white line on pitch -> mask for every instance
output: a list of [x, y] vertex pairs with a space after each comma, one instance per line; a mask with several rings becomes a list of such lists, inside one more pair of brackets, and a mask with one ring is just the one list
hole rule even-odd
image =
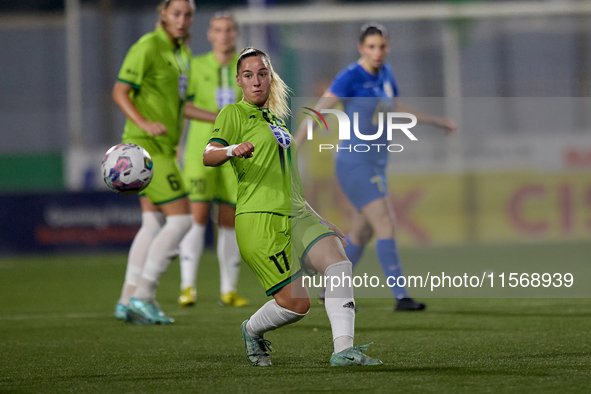
[[[4, 316], [0, 316], [0, 321], [4, 320], [17, 321], [25, 320], [46, 319], [62, 319], [64, 318], [69, 319], [88, 318], [111, 317], [111, 314], [99, 313], [72, 313], [68, 314], [57, 314], [35, 315], [24, 315]], [[174, 316], [185, 316], [189, 314], [187, 311], [180, 311], [178, 312], [169, 313], [169, 315]]]

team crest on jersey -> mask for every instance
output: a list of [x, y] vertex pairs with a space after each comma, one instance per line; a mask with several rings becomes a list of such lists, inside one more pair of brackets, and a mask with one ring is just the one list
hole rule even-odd
[[292, 138], [290, 134], [284, 129], [280, 126], [269, 125], [270, 128], [276, 140], [281, 147], [285, 149], [289, 148], [291, 144], [292, 140]]

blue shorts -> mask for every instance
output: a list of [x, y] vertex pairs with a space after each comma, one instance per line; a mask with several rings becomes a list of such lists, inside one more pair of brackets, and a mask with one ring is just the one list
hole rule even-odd
[[371, 202], [388, 195], [388, 189], [385, 171], [385, 166], [382, 166], [366, 162], [350, 162], [342, 160], [335, 160], [336, 175], [341, 188], [351, 202], [358, 211]]

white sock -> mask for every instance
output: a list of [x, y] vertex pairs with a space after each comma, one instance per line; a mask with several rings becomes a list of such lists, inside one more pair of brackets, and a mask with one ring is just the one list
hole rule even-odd
[[[353, 346], [355, 315], [355, 305], [353, 296], [352, 277], [352, 265], [350, 261], [346, 260], [329, 266], [325, 271], [325, 276], [328, 277], [325, 297], [325, 308], [330, 321], [333, 335], [334, 352], [338, 353], [347, 348]], [[330, 281], [332, 276], [339, 277], [341, 284], [332, 288], [331, 284], [337, 284], [336, 280]], [[343, 280], [343, 278], [350, 278]]]
[[254, 338], [262, 337], [265, 332], [274, 330], [278, 328], [298, 321], [305, 317], [307, 313], [301, 314], [291, 311], [282, 307], [273, 299], [265, 304], [251, 316], [246, 325], [246, 330], [249, 335]]
[[143, 269], [148, 251], [149, 245], [159, 232], [165, 221], [165, 216], [160, 212], [142, 212], [142, 223], [140, 228], [134, 239], [129, 252], [125, 280], [121, 295], [119, 302], [124, 305], [128, 303], [131, 296], [137, 287], [142, 274]]
[[197, 273], [199, 261], [202, 254], [205, 242], [205, 238], [206, 226], [193, 222], [191, 227], [182, 240], [179, 246], [179, 254], [181, 273], [181, 291], [187, 287], [195, 287], [196, 283]]
[[236, 291], [237, 283], [239, 277], [241, 257], [237, 243], [235, 229], [233, 228], [218, 227], [217, 253], [220, 269], [220, 294], [224, 294]]
[[136, 298], [143, 300], [151, 300], [155, 299], [155, 292], [160, 277], [167, 269], [172, 259], [176, 254], [179, 244], [183, 237], [190, 228], [192, 223], [192, 218], [190, 214], [180, 215], [167, 216], [165, 224], [150, 245], [147, 256], [141, 279], [133, 295]]

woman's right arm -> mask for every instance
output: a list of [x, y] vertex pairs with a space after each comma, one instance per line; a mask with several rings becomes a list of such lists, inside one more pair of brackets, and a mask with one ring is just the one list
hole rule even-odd
[[225, 146], [218, 142], [213, 141], [208, 143], [204, 152], [203, 159], [203, 164], [206, 166], [210, 166], [214, 167], [222, 165], [232, 157], [236, 157], [248, 159], [252, 157], [255, 148], [253, 144], [249, 142], [244, 142], [237, 145]]
[[156, 122], [151, 122], [145, 119], [130, 99], [129, 94], [133, 88], [129, 85], [121, 82], [116, 82], [112, 94], [112, 98], [126, 116], [128, 118], [141, 129], [153, 136], [166, 134], [166, 129], [163, 124]]

